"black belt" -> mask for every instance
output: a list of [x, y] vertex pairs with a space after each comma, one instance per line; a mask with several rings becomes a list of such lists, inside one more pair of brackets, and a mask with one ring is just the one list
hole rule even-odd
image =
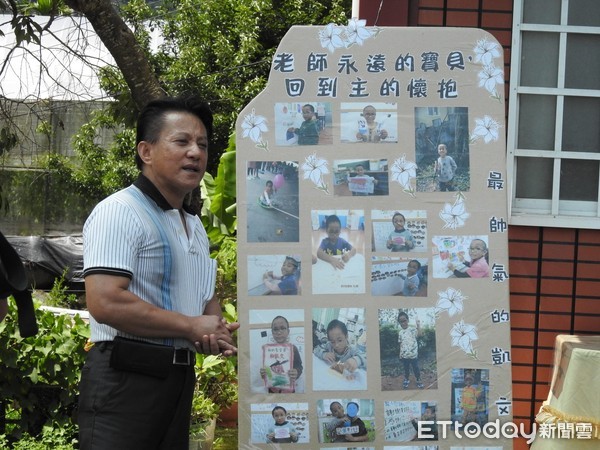
[[109, 365], [113, 369], [138, 373], [139, 374], [165, 379], [172, 373], [175, 368], [192, 367], [195, 363], [195, 353], [185, 348], [178, 348], [125, 338], [118, 336], [113, 341], [106, 344], [111, 350]]

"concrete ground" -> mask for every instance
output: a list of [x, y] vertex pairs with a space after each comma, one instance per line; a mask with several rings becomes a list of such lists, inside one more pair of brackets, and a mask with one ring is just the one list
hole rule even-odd
[[284, 184], [278, 189], [273, 197], [275, 208], [271, 209], [263, 207], [257, 201], [264, 190], [266, 181], [275, 179], [276, 174], [265, 170], [262, 174], [259, 170], [258, 178], [246, 179], [247, 201], [247, 242], [299, 242], [299, 203], [298, 172], [297, 167], [293, 168], [289, 166], [285, 169]]

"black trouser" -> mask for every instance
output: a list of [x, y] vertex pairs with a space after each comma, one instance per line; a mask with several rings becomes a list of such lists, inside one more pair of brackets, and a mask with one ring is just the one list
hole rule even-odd
[[172, 365], [165, 379], [111, 368], [109, 364], [111, 352], [111, 345], [104, 343], [94, 345], [89, 353], [81, 375], [78, 419], [81, 450], [187, 450], [189, 446], [189, 430], [191, 405], [195, 381], [194, 365]]
[[418, 364], [418, 358], [410, 359], [400, 358], [403, 364], [404, 372], [404, 379], [409, 381], [410, 372], [410, 368], [412, 367], [415, 377], [418, 383], [420, 380], [420, 370]]

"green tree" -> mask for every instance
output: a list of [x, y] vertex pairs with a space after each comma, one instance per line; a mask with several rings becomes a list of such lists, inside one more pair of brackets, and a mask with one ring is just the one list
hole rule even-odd
[[[266, 86], [272, 57], [280, 40], [292, 25], [321, 25], [333, 22], [346, 23], [352, 0], [321, 0], [310, 2], [291, 0], [166, 0], [152, 8], [145, 0], [132, 0], [117, 7], [111, 0], [47, 0], [36, 2], [0, 2], [0, 10], [13, 14], [12, 25], [17, 37], [14, 48], [39, 45], [41, 33], [47, 32], [48, 25], [42, 27], [33, 20], [33, 14], [48, 14], [50, 24], [55, 16], [76, 13], [86, 17], [115, 60], [116, 66], [103, 66], [98, 69], [99, 83], [114, 101], [82, 128], [73, 141], [77, 157], [76, 162], [52, 153], [43, 166], [57, 173], [69, 188], [95, 201], [131, 182], [136, 173], [133, 161], [133, 125], [137, 111], [147, 101], [167, 94], [173, 95], [195, 91], [209, 102], [215, 114], [215, 135], [208, 167], [208, 173], [216, 174], [223, 150], [227, 147], [239, 111]], [[115, 142], [99, 143], [100, 130], [108, 128], [115, 131]], [[158, 47], [151, 47], [151, 34], [158, 31], [163, 41]], [[4, 133], [13, 136], [10, 126]]]

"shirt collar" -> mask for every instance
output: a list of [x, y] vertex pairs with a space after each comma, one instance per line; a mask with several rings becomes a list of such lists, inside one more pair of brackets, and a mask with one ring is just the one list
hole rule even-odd
[[[155, 185], [144, 175], [141, 172], [138, 177], [134, 182], [133, 185], [137, 187], [141, 191], [151, 199], [162, 209], [166, 211], [176, 209], [172, 207]], [[183, 210], [193, 215], [197, 213], [188, 205], [184, 202], [183, 206]]]

